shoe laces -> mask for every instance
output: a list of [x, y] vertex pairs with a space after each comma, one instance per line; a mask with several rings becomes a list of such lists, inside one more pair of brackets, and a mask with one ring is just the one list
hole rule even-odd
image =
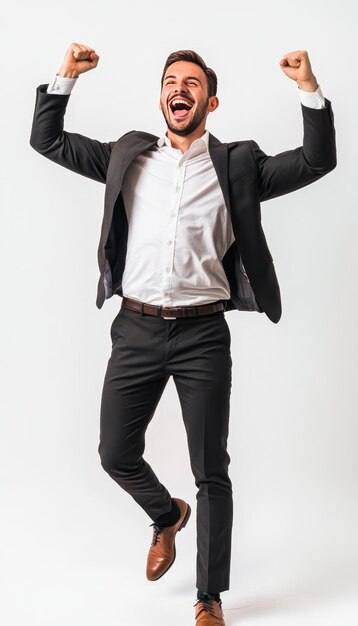
[[159, 536], [160, 534], [163, 530], [163, 528], [154, 523], [149, 525], [152, 526], [153, 526], [153, 536], [151, 546], [153, 546], [157, 544], [159, 540]]
[[[216, 600], [197, 599], [196, 603], [192, 606], [196, 607], [199, 603], [202, 604], [202, 609], [204, 610], [214, 617], [216, 617], [213, 605], [213, 602]], [[218, 604], [221, 606], [221, 599]]]

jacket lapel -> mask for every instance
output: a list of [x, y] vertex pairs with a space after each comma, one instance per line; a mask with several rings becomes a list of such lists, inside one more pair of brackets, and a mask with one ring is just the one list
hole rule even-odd
[[218, 177], [218, 180], [222, 190], [226, 206], [230, 214], [230, 198], [229, 194], [228, 171], [228, 148], [227, 144], [221, 142], [209, 132], [209, 152]]
[[141, 153], [156, 144], [158, 137], [147, 133], [134, 131], [129, 133], [116, 143], [113, 147], [107, 175], [107, 182], [105, 194], [105, 204], [110, 207], [114, 205], [120, 192], [122, 185], [125, 173], [130, 163]]

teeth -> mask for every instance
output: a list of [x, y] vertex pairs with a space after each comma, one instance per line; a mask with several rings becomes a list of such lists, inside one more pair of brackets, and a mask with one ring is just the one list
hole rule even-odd
[[182, 99], [177, 99], [179, 98], [175, 99], [171, 102], [171, 106], [174, 106], [176, 104], [184, 104], [189, 106], [193, 106], [189, 102]]

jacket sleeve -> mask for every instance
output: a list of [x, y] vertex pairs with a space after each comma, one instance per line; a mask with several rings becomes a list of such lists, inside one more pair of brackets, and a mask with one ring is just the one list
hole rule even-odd
[[48, 83], [37, 86], [35, 107], [30, 138], [30, 145], [38, 152], [56, 163], [77, 173], [99, 182], [105, 183], [112, 145], [116, 142], [101, 142], [77, 133], [71, 133], [64, 130], [64, 118], [70, 94], [66, 95], [50, 94], [46, 93]]
[[325, 108], [319, 109], [314, 109], [301, 104], [303, 119], [303, 145], [294, 149], [283, 152], [273, 156], [269, 156], [263, 152], [255, 141], [249, 141], [259, 173], [260, 187], [260, 201], [271, 199], [291, 192], [301, 188], [317, 180], [335, 168], [337, 163], [334, 121], [334, 117], [330, 101], [325, 98]]

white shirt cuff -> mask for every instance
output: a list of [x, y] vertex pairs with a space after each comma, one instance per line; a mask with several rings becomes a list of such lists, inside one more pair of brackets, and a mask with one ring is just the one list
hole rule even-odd
[[60, 95], [66, 95], [70, 94], [79, 77], [73, 78], [63, 77], [56, 74], [54, 80], [48, 85], [47, 92], [48, 93]]
[[301, 104], [310, 108], [318, 109], [325, 108], [325, 103], [323, 94], [321, 90], [320, 86], [318, 86], [317, 91], [313, 92], [304, 91], [298, 87]]

